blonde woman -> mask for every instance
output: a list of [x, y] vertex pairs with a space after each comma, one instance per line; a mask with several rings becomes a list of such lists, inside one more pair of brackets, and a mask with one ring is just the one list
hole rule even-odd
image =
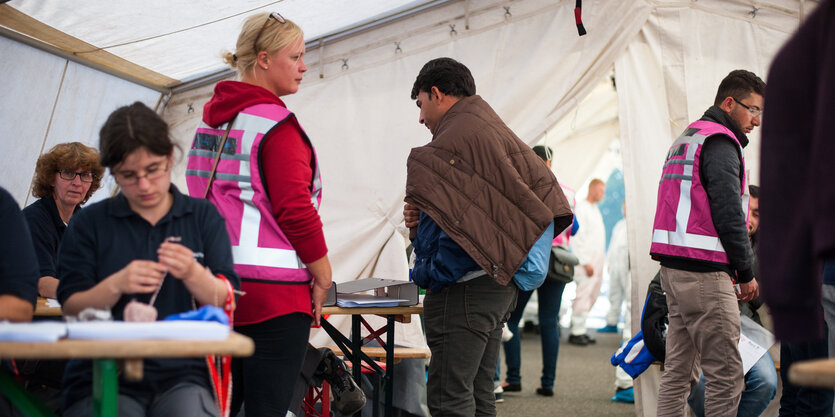
[[207, 196], [224, 216], [231, 239], [236, 271], [241, 278], [243, 292], [235, 317], [235, 330], [255, 340], [255, 355], [235, 362], [233, 366], [233, 415], [244, 401], [247, 416], [284, 416], [288, 408], [307, 348], [311, 322], [319, 323], [321, 308], [331, 283], [331, 268], [318, 210], [322, 191], [318, 164], [312, 143], [280, 97], [296, 93], [307, 69], [303, 60], [305, 49], [303, 33], [299, 26], [277, 13], [262, 13], [247, 19], [238, 38], [235, 52], [226, 54], [225, 61], [239, 72], [240, 81], [224, 81], [217, 84], [212, 98], [204, 108], [202, 123], [196, 133], [186, 173], [191, 196]]

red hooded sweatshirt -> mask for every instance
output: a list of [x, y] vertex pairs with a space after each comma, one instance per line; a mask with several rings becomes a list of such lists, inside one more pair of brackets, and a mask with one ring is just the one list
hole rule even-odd
[[[271, 130], [263, 140], [259, 160], [265, 187], [268, 191], [274, 217], [303, 262], [308, 263], [318, 260], [327, 254], [321, 220], [310, 200], [310, 188], [315, 165], [312, 149], [301, 135], [301, 128], [296, 118], [292, 118]], [[271, 318], [296, 312], [311, 315], [312, 309], [309, 285], [287, 285], [248, 281], [242, 276], [242, 290], [247, 293], [239, 299], [235, 317], [235, 325], [254, 324]], [[234, 81], [222, 81], [215, 86], [214, 95], [204, 107], [203, 122], [215, 128], [229, 121], [240, 111], [255, 104], [270, 103], [286, 107], [282, 100], [264, 88], [246, 83]]]

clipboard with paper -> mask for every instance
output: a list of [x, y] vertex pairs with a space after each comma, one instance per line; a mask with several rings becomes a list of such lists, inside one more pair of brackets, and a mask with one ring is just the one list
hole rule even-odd
[[774, 344], [775, 339], [773, 334], [743, 314], [740, 318], [740, 337], [738, 346], [743, 365], [743, 373], [746, 374], [753, 366], [768, 350]]

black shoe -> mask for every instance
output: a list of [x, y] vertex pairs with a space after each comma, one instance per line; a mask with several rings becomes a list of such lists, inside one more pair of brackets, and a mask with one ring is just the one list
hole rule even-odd
[[596, 343], [596, 339], [591, 337], [588, 335], [583, 335], [587, 340], [588, 344], [594, 344]]
[[522, 389], [521, 384], [515, 384], [510, 383], [506, 384], [503, 384], [502, 387], [504, 392], [520, 392]]
[[589, 340], [587, 336], [585, 335], [570, 335], [568, 339], [568, 343], [574, 345], [581, 346], [585, 346], [589, 344]]
[[333, 408], [345, 415], [351, 415], [361, 410], [367, 401], [364, 393], [353, 379], [344, 362], [329, 351], [327, 351], [331, 354], [326, 354], [320, 366], [324, 378], [331, 386], [331, 391], [333, 395]]
[[540, 387], [536, 389], [536, 394], [543, 396], [550, 397], [554, 396], [554, 392], [553, 389], [549, 389]]

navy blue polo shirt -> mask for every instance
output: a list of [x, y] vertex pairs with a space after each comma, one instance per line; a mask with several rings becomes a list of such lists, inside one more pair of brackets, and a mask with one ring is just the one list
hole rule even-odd
[[12, 295], [30, 302], [34, 307], [37, 295], [38, 267], [29, 231], [19, 207], [13, 197], [4, 189], [0, 187], [0, 295]]
[[[87, 207], [74, 215], [64, 235], [58, 256], [59, 287], [56, 294], [62, 304], [76, 292], [88, 290], [109, 276], [119, 271], [134, 260], [157, 260], [157, 250], [166, 237], [181, 237], [181, 243], [193, 251], [198, 262], [209, 267], [214, 274], [222, 274], [228, 278], [234, 288], [240, 289], [240, 281], [234, 270], [230, 243], [224, 220], [210, 202], [185, 196], [172, 185], [170, 190], [174, 198], [172, 209], [154, 226], [130, 209], [126, 198], [121, 194]], [[164, 392], [179, 383], [188, 382], [199, 384], [211, 390], [205, 358], [175, 358], [171, 359], [144, 359], [144, 379], [139, 382], [120, 381], [120, 394], [141, 398]], [[191, 294], [181, 280], [167, 274], [154, 305], [158, 311], [158, 319], [193, 309]], [[68, 407], [77, 401], [91, 395], [92, 370], [90, 361], [69, 361], [63, 383], [63, 407]], [[152, 294], [124, 294], [110, 310], [116, 320], [122, 320], [125, 305], [133, 299], [147, 303]]]
[[23, 215], [27, 220], [39, 266], [40, 277], [46, 276], [57, 277], [56, 266], [56, 260], [59, 246], [66, 227], [59, 213], [53, 197], [44, 197], [23, 209]]

